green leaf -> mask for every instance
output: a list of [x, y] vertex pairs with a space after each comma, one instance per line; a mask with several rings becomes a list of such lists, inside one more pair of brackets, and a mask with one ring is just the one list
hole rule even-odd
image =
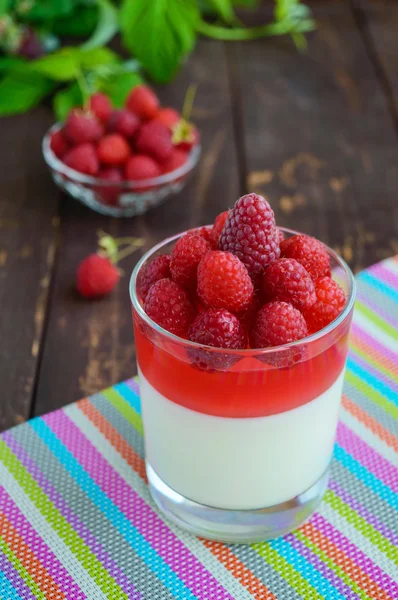
[[0, 0], [0, 16], [6, 14], [9, 10], [11, 6], [11, 0]]
[[167, 82], [173, 77], [185, 56], [193, 49], [196, 39], [196, 25], [199, 19], [199, 12], [196, 0], [123, 0], [121, 8], [121, 27], [124, 44], [141, 63], [151, 76], [158, 82]]
[[22, 66], [25, 64], [25, 60], [22, 59], [17, 57], [11, 56], [0, 56], [0, 73], [2, 73]]
[[86, 37], [92, 35], [96, 27], [98, 19], [98, 8], [95, 6], [78, 6], [72, 14], [62, 19], [57, 19], [54, 23], [52, 29], [53, 33], [59, 36], [67, 36]]
[[86, 69], [90, 70], [102, 65], [114, 64], [119, 61], [119, 57], [112, 51], [107, 48], [96, 48], [91, 50], [87, 50], [76, 48], [65, 47], [58, 51], [30, 63], [29, 68], [34, 71], [56, 81], [66, 81], [74, 79], [79, 71]]
[[15, 72], [7, 74], [0, 82], [0, 115], [4, 116], [21, 113], [25, 112], [37, 105], [54, 87], [53, 83], [41, 75], [24, 70], [24, 72]]
[[108, 48], [100, 47], [101, 48], [85, 49], [82, 48], [79, 52], [79, 56], [80, 64], [81, 68], [91, 70], [89, 69], [94, 69], [103, 65], [114, 65], [120, 62], [120, 57], [114, 52]]
[[231, 24], [236, 20], [236, 17], [233, 8], [231, 0], [209, 0], [209, 3], [213, 8], [222, 18], [226, 23]]
[[99, 19], [95, 30], [91, 37], [83, 46], [83, 48], [88, 49], [96, 48], [101, 46], [105, 46], [115, 35], [118, 30], [119, 25], [118, 20], [118, 12], [115, 6], [108, 0], [97, 0], [99, 11]]
[[107, 94], [111, 98], [112, 102], [116, 108], [120, 108], [124, 106], [127, 97], [132, 88], [144, 82], [138, 73], [131, 72], [129, 73], [122, 73], [99, 83], [99, 90]]
[[73, 12], [76, 4], [76, 0], [39, 0], [31, 3], [31, 6], [27, 11], [25, 7], [27, 3], [20, 2], [19, 5], [21, 8], [17, 7], [17, 11], [23, 19], [29, 21], [42, 22], [51, 21], [55, 19], [61, 18]]
[[83, 102], [82, 94], [79, 86], [77, 83], [73, 83], [73, 84], [66, 88], [61, 90], [56, 93], [53, 99], [53, 107], [56, 117], [57, 121], [63, 121], [66, 119], [67, 115], [71, 109], [78, 106], [82, 106]]

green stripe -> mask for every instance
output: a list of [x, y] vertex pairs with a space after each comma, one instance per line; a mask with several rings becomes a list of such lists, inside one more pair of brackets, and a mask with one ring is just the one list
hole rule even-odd
[[383, 365], [382, 363], [376, 360], [372, 354], [368, 354], [357, 346], [351, 336], [350, 341], [350, 351], [354, 353], [362, 358], [367, 362], [369, 362], [390, 379], [394, 381], [398, 382], [398, 374], [396, 374]]
[[19, 559], [12, 551], [2, 538], [0, 536], [0, 551], [5, 555], [35, 596], [40, 600], [46, 600], [47, 596], [43, 593]]
[[[329, 568], [339, 576], [341, 580], [357, 594], [362, 600], [372, 600], [372, 597], [367, 595], [365, 591], [354, 581], [349, 576], [341, 567], [337, 564], [322, 550], [308, 538], [305, 535], [300, 529], [293, 533], [297, 538], [325, 563]], [[338, 560], [338, 556], [335, 556], [336, 560]]]
[[285, 579], [289, 585], [299, 593], [302, 597], [307, 599], [314, 598], [321, 598], [318, 592], [289, 562], [267, 543], [252, 544], [252, 548]]
[[134, 409], [117, 391], [112, 388], [103, 391], [102, 394], [122, 415], [142, 436], [143, 434], [143, 428], [142, 421], [140, 416]]
[[338, 514], [351, 524], [365, 537], [390, 559], [396, 564], [398, 565], [398, 549], [386, 538], [362, 517], [357, 513], [336, 494], [336, 493], [329, 489], [326, 493], [324, 499]]
[[40, 487], [21, 463], [4, 442], [0, 438], [0, 458], [4, 464], [19, 484], [25, 493], [58, 535], [75, 555], [101, 590], [110, 597], [114, 597], [120, 600], [128, 600], [128, 597], [109, 574], [88, 547], [81, 539], [71, 526], [58, 510], [54, 506]]
[[376, 390], [351, 371], [347, 369], [345, 377], [348, 382], [364, 395], [370, 398], [376, 404], [395, 419], [398, 419], [398, 407], [396, 406]]
[[391, 337], [393, 340], [398, 341], [398, 332], [390, 325], [385, 321], [371, 309], [366, 306], [360, 301], [356, 299], [355, 308], [357, 310], [359, 310], [359, 312], [371, 321], [374, 325], [382, 330]]

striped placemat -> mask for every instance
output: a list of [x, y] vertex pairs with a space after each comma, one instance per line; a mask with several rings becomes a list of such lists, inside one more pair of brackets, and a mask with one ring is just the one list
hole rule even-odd
[[138, 384], [134, 380], [121, 383], [90, 398], [7, 431], [0, 438], [0, 599], [134, 599], [179, 600], [320, 599], [331, 600], [364, 599], [393, 600], [398, 598], [398, 419], [397, 395], [398, 389], [398, 257], [376, 265], [358, 276], [358, 294], [341, 416], [329, 489], [319, 511], [299, 530], [280, 539], [250, 546], [228, 545], [200, 540], [163, 521], [155, 509], [148, 492], [145, 476]]

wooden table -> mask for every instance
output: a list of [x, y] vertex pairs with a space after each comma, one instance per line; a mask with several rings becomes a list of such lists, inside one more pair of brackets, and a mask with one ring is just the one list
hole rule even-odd
[[131, 256], [123, 265], [127, 275], [111, 296], [99, 302], [87, 302], [79, 298], [73, 288], [77, 263], [95, 248], [98, 228], [119, 236], [134, 235], [146, 238], [145, 250], [168, 235], [197, 225], [209, 223], [246, 191], [258, 191], [271, 200], [279, 224], [315, 235], [341, 252], [355, 272], [398, 251], [398, 202], [397, 141], [398, 56], [396, 38], [398, 27], [398, 6], [396, 2], [328, 1], [314, 4], [319, 29], [309, 37], [308, 52], [300, 55], [289, 39], [273, 39], [233, 45], [203, 39], [173, 84], [158, 90], [163, 103], [179, 106], [189, 82], [199, 83], [194, 117], [202, 132], [203, 150], [202, 162], [186, 190], [142, 217], [120, 220], [99, 216], [59, 192], [52, 182], [41, 155], [40, 142], [53, 117], [49, 108], [41, 107], [27, 115], [1, 121], [0, 242], [0, 368], [1, 384], [0, 429], [7, 428], [28, 418], [59, 407], [136, 374], [135, 353], [128, 293], [128, 276], [140, 253]]

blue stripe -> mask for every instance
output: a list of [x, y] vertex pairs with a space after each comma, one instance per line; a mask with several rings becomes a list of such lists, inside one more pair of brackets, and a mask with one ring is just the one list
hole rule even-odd
[[23, 599], [7, 578], [4, 572], [0, 570], [0, 596], [1, 600], [23, 600]]
[[370, 373], [358, 364], [355, 360], [352, 355], [349, 355], [347, 359], [347, 368], [364, 381], [374, 389], [381, 394], [386, 398], [396, 405], [398, 405], [398, 389], [394, 390], [388, 386], [376, 376]]
[[30, 421], [26, 426], [31, 426], [67, 471], [75, 480], [79, 486], [133, 548], [137, 554], [160, 580], [169, 591], [181, 600], [197, 600], [196, 598], [166, 562], [156, 552], [122, 512], [99, 487], [70, 452], [42, 419], [37, 418]]
[[126, 383], [122, 382], [115, 385], [114, 388], [128, 403], [138, 414], [141, 414], [141, 405], [140, 398]]
[[374, 276], [368, 271], [362, 273], [359, 277], [359, 281], [363, 281], [367, 283], [372, 287], [377, 290], [381, 292], [393, 300], [393, 301], [398, 303], [398, 292], [393, 288], [384, 282]]
[[318, 593], [322, 592], [322, 598], [337, 600], [346, 600], [346, 597], [341, 594], [307, 559], [307, 558], [294, 548], [291, 544], [287, 542], [285, 538], [278, 538], [268, 542], [274, 550], [280, 554], [298, 573], [302, 574], [309, 584], [313, 586]]
[[345, 468], [393, 508], [393, 509], [398, 510], [398, 495], [393, 492], [389, 487], [377, 478], [348, 453], [346, 450], [336, 443], [334, 450], [334, 456]]

